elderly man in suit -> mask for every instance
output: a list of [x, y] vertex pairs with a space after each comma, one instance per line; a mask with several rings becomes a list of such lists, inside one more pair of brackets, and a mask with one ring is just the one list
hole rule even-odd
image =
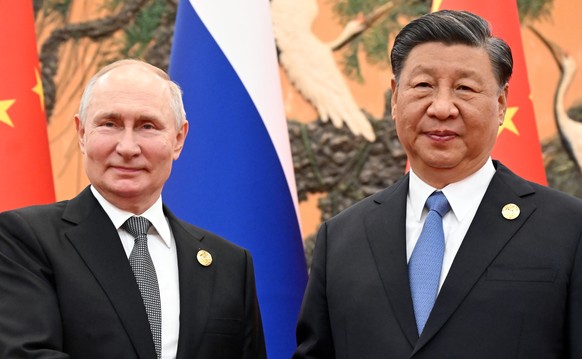
[[423, 16], [406, 25], [395, 39], [391, 55], [394, 78], [392, 82], [392, 114], [399, 138], [409, 158], [411, 171], [394, 185], [360, 202], [324, 223], [319, 230], [310, 275], [297, 328], [298, 345], [294, 358], [488, 359], [514, 358], [535, 359], [582, 358], [582, 201], [520, 178], [490, 155], [507, 108], [508, 83], [513, 67], [511, 51], [504, 41], [491, 35], [489, 26], [483, 19], [468, 12], [440, 11]]
[[81, 359], [228, 358], [266, 358], [251, 256], [247, 251], [209, 232], [186, 223], [175, 217], [162, 203], [161, 191], [171, 172], [172, 162], [179, 157], [188, 131], [180, 89], [161, 69], [137, 60], [122, 60], [105, 67], [92, 78], [84, 91], [79, 112], [75, 117], [78, 139], [90, 185], [73, 199], [49, 205], [30, 207], [2, 213], [0, 219], [0, 358], [77, 358]]

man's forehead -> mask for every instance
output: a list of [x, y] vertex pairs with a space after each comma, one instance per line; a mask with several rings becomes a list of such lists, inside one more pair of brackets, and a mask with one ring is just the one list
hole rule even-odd
[[115, 68], [106, 73], [97, 81], [96, 86], [103, 86], [108, 83], [121, 84], [133, 84], [159, 82], [161, 84], [165, 84], [166, 81], [159, 76], [150, 69], [140, 64], [130, 64]]
[[[428, 69], [442, 67], [444, 62], [445, 65], [454, 62], [462, 63], [464, 71], [472, 71], [475, 64], [466, 60], [470, 57], [478, 59], [480, 58], [489, 63], [491, 62], [488, 52], [484, 48], [461, 44], [447, 44], [440, 42], [427, 42], [419, 45], [412, 48], [405, 60], [403, 68], [415, 68]], [[426, 56], [431, 56], [427, 60]], [[446, 55], [447, 59], [443, 60]]]

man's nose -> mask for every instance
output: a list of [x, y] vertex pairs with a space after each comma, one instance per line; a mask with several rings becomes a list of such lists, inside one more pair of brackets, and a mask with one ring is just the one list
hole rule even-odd
[[431, 104], [427, 110], [427, 114], [440, 120], [444, 120], [458, 116], [459, 112], [458, 108], [454, 100], [454, 96], [451, 90], [445, 89], [438, 89], [435, 93]]
[[116, 149], [119, 154], [125, 157], [131, 157], [136, 155], [140, 153], [141, 149], [137, 140], [137, 137], [135, 133], [132, 128], [125, 128], [120, 136]]

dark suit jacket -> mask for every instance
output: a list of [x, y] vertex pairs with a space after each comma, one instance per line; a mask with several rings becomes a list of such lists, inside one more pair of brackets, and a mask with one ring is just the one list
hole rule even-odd
[[[408, 176], [389, 188], [360, 202], [323, 224], [318, 234], [310, 276], [297, 328], [298, 348], [293, 358], [345, 358], [486, 359], [521, 358], [525, 359], [582, 358], [582, 201], [520, 178], [495, 161], [496, 171], [448, 274], [422, 335], [418, 337], [411, 298], [406, 258], [405, 223]], [[520, 216], [511, 221], [502, 217], [502, 207], [510, 202], [518, 205], [521, 211]]]
[[[156, 359], [155, 351], [143, 303], [132, 271], [116, 230], [105, 212], [88, 188], [74, 199], [45, 206], [30, 207], [0, 214], [0, 359], [24, 358], [127, 359]], [[211, 233], [184, 223], [165, 208], [177, 247], [180, 293], [180, 328], [177, 359], [208, 358], [266, 358], [261, 321], [256, 295], [252, 259], [248, 252]], [[199, 264], [195, 256], [200, 248], [212, 253], [213, 261], [207, 268]]]

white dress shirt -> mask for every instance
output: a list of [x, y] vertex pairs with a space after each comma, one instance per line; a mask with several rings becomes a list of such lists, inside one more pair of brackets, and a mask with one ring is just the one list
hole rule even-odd
[[[176, 359], [179, 331], [179, 310], [180, 306], [179, 287], [179, 277], [176, 246], [168, 221], [163, 212], [161, 196], [150, 208], [140, 215], [148, 219], [153, 224], [148, 233], [148, 249], [155, 268], [159, 286], [162, 317], [162, 342], [161, 359]], [[134, 237], [122, 228], [126, 220], [136, 214], [119, 209], [105, 199], [92, 185], [91, 187], [92, 192], [113, 223], [119, 234], [124, 249], [128, 258], [134, 246]]]
[[468, 177], [458, 182], [450, 184], [441, 189], [434, 188], [422, 181], [411, 169], [409, 179], [409, 190], [407, 198], [406, 219], [406, 237], [407, 261], [409, 261], [429, 211], [425, 207], [426, 199], [436, 190], [442, 190], [452, 208], [443, 218], [443, 225], [445, 240], [445, 249], [439, 285], [439, 291], [443, 284], [459, 249], [484, 195], [495, 172], [491, 158], [489, 158], [483, 167]]

